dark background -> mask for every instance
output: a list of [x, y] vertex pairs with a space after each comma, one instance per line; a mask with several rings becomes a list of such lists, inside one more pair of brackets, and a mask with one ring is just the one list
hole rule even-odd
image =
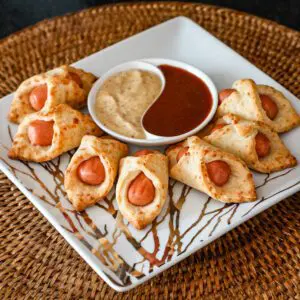
[[[69, 12], [73, 12], [93, 6], [104, 4], [122, 2], [126, 2], [128, 1], [78, 0], [0, 0], [0, 39], [12, 33], [46, 18], [65, 14]], [[201, 3], [212, 4], [242, 11], [272, 20], [295, 29], [300, 30], [300, 0], [202, 0]]]

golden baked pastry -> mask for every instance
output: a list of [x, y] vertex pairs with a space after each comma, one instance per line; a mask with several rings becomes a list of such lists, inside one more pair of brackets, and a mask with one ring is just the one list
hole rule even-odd
[[119, 179], [118, 180], [116, 190], [116, 197], [120, 211], [125, 218], [137, 229], [142, 229], [152, 222], [160, 213], [166, 201], [168, 189], [168, 160], [166, 156], [157, 151], [142, 150], [135, 154], [135, 156], [129, 156], [122, 159], [120, 163]]
[[208, 195], [213, 198], [226, 203], [236, 203], [252, 201], [256, 200], [256, 193], [252, 174], [244, 162], [235, 156], [211, 145], [196, 136], [192, 136], [181, 143], [170, 147], [166, 152], [169, 159], [169, 172], [171, 177]]
[[114, 182], [117, 175], [120, 159], [128, 154], [128, 146], [116, 140], [108, 138], [100, 138], [86, 134], [82, 139], [80, 146], [72, 158], [66, 170], [64, 185], [69, 199], [77, 211], [81, 211], [87, 207], [93, 205], [107, 195], [111, 191]]
[[277, 133], [262, 122], [258, 122], [248, 121], [234, 115], [228, 114], [217, 120], [215, 127], [210, 135], [206, 136], [204, 139], [211, 144], [221, 148], [238, 156], [245, 161], [250, 168], [263, 173], [268, 173], [280, 170], [294, 166], [297, 164], [295, 157], [293, 157], [280, 138]]
[[85, 115], [65, 104], [61, 104], [46, 112], [42, 111], [26, 116], [18, 128], [18, 130], [13, 140], [12, 148], [9, 150], [8, 156], [13, 159], [17, 159], [29, 161], [40, 162], [48, 161], [55, 158], [63, 153], [79, 146], [81, 140], [84, 135], [89, 134], [99, 136], [103, 133], [102, 132], [87, 114]]
[[86, 105], [87, 97], [90, 90], [96, 78], [93, 74], [84, 71], [70, 66], [65, 65], [47, 72], [32, 77], [24, 81], [19, 87], [15, 93], [8, 117], [11, 122], [20, 123], [26, 115], [39, 111], [48, 111], [58, 104], [65, 103], [76, 109], [80, 109]]
[[220, 104], [217, 111], [218, 116], [222, 116], [231, 113], [239, 116], [247, 120], [264, 122], [277, 132], [285, 132], [299, 125], [300, 123], [300, 117], [292, 106], [288, 99], [279, 91], [272, 87], [264, 85], [257, 85], [252, 79], [242, 79], [233, 83], [232, 89], [226, 89], [219, 92]]

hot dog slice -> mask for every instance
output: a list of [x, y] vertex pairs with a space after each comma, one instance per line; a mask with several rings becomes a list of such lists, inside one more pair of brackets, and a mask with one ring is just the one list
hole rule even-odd
[[189, 148], [190, 147], [183, 147], [178, 153], [176, 158], [177, 162], [188, 152]]
[[234, 89], [224, 89], [220, 91], [219, 94], [219, 104], [220, 104], [235, 91], [237, 90]]
[[127, 195], [128, 199], [129, 202], [134, 205], [139, 206], [144, 206], [149, 204], [154, 200], [155, 194], [155, 189], [153, 184], [151, 180], [145, 176], [146, 175], [142, 172], [132, 181], [129, 187]]
[[262, 158], [268, 155], [269, 155], [271, 148], [270, 141], [265, 135], [260, 132], [256, 135], [255, 140], [255, 147], [258, 157]]
[[76, 82], [81, 89], [83, 86], [83, 85], [82, 81], [80, 77], [77, 73], [71, 72], [69, 72], [70, 77], [71, 75], [72, 80]]
[[50, 146], [52, 143], [53, 136], [54, 132], [53, 128], [54, 124], [54, 121], [49, 121], [35, 120], [29, 124], [27, 133], [30, 143], [35, 146]]
[[42, 84], [42, 85], [35, 87], [31, 92], [29, 96], [29, 101], [32, 107], [35, 111], [38, 111], [42, 109], [47, 99], [47, 92], [48, 94], [47, 84]]
[[172, 150], [180, 147], [181, 148], [183, 143], [182, 142], [180, 143], [169, 146], [166, 150], [166, 154], [170, 152]]
[[149, 154], [154, 153], [154, 151], [146, 149], [142, 149], [144, 150], [140, 150], [135, 153], [134, 156], [138, 157], [141, 156]]
[[277, 105], [269, 96], [262, 94], [261, 93], [260, 98], [262, 106], [266, 113], [268, 117], [272, 120], [276, 117], [278, 113], [278, 109]]
[[103, 165], [99, 157], [98, 156], [94, 156], [84, 161], [78, 166], [77, 171], [78, 178], [84, 183], [91, 185], [98, 185], [102, 183], [104, 181], [105, 177], [105, 170]]
[[224, 161], [220, 160], [216, 160], [206, 164], [208, 175], [211, 180], [214, 184], [218, 186], [222, 186], [225, 185], [228, 181], [231, 174], [231, 169], [229, 165]]

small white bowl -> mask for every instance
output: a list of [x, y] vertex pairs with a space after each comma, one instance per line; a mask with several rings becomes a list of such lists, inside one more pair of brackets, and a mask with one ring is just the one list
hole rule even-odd
[[[107, 133], [115, 138], [125, 142], [141, 146], [155, 146], [171, 144], [179, 142], [190, 136], [195, 134], [206, 126], [213, 117], [216, 111], [218, 103], [218, 95], [216, 87], [210, 78], [204, 73], [198, 69], [192, 66], [182, 62], [160, 58], [152, 58], [136, 61], [126, 62], [111, 69], [100, 77], [94, 84], [88, 96], [88, 109], [91, 116], [98, 126]], [[212, 108], [205, 120], [193, 129], [183, 134], [170, 137], [158, 136], [148, 133], [144, 128], [146, 137], [145, 139], [141, 139], [131, 138], [118, 133], [106, 127], [97, 116], [95, 110], [96, 97], [99, 90], [104, 81], [109, 77], [117, 73], [133, 69], [138, 69], [152, 72], [158, 75], [162, 83], [162, 91], [165, 85], [165, 79], [163, 74], [157, 66], [160, 65], [169, 65], [183, 69], [193, 74], [202, 80], [208, 88], [212, 96]], [[157, 96], [159, 97], [161, 93]]]

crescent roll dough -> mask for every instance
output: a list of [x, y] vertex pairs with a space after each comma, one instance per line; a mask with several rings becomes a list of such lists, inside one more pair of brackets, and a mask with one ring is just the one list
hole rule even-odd
[[[236, 90], [221, 103], [217, 111], [218, 116], [222, 116], [229, 113], [237, 115], [248, 120], [264, 122], [277, 132], [285, 132], [299, 125], [300, 123], [300, 117], [294, 109], [288, 99], [279, 91], [269, 86], [263, 85], [257, 85], [252, 79], [242, 79], [234, 82], [232, 88]], [[277, 106], [278, 110], [276, 117], [272, 120], [268, 117], [264, 109], [263, 109], [259, 95], [267, 95], [274, 101]]]
[[[236, 155], [243, 159], [250, 168], [263, 173], [268, 173], [280, 170], [294, 166], [297, 164], [295, 157], [294, 158], [280, 139], [277, 133], [263, 123], [244, 120], [236, 116], [228, 114], [217, 120], [216, 124], [224, 124], [225, 126], [214, 131], [203, 139], [212, 144]], [[259, 158], [256, 151], [256, 143], [255, 138], [258, 132], [263, 134], [270, 140], [270, 154], [264, 157]]]
[[[65, 65], [47, 72], [32, 77], [26, 80], [20, 85], [15, 94], [8, 117], [11, 122], [20, 123], [26, 115], [36, 112], [31, 105], [29, 101], [29, 97], [30, 93], [34, 88], [43, 84], [47, 84], [47, 99], [41, 111], [48, 111], [58, 104], [64, 103], [69, 105], [74, 108], [79, 109], [86, 105], [87, 96], [96, 78], [93, 74], [84, 71], [70, 66]], [[77, 75], [80, 77], [82, 84], [80, 85], [74, 80], [72, 78], [72, 73]]]
[[[94, 136], [87, 135], [82, 138], [80, 146], [72, 158], [66, 171], [64, 184], [68, 197], [77, 211], [81, 211], [87, 207], [93, 205], [104, 197], [109, 193], [113, 186], [117, 173], [120, 159], [128, 154], [128, 146], [116, 140], [105, 138], [98, 138]], [[83, 183], [77, 176], [77, 167], [84, 161], [95, 156], [99, 157], [104, 167], [105, 173], [105, 179], [100, 185], [91, 185]]]
[[[252, 201], [256, 199], [256, 193], [252, 174], [244, 162], [235, 156], [211, 145], [196, 136], [192, 136], [177, 146], [171, 146], [167, 151], [167, 155], [169, 159], [169, 167], [170, 177], [205, 193], [211, 197], [220, 201], [228, 203], [235, 203]], [[231, 170], [231, 174], [228, 181], [223, 186], [217, 186], [209, 177], [206, 164], [218, 160], [223, 161], [229, 165]], [[177, 156], [179, 152], [183, 147], [188, 147], [188, 151], [177, 161]]]
[[[120, 165], [119, 177], [116, 189], [116, 197], [120, 211], [125, 218], [137, 229], [143, 229], [155, 219], [160, 213], [166, 201], [168, 189], [168, 161], [167, 157], [158, 151], [154, 151], [154, 153], [149, 154], [137, 157], [130, 156], [122, 159]], [[127, 196], [129, 187], [131, 183], [142, 171], [146, 177], [152, 181], [155, 189], [155, 194], [154, 199], [150, 204], [143, 206], [137, 206], [130, 203]]]
[[[84, 135], [88, 134], [100, 136], [102, 132], [87, 114], [85, 115], [65, 104], [60, 104], [48, 112], [42, 112], [42, 111], [26, 116], [18, 128], [17, 134], [14, 138], [12, 146], [8, 154], [9, 158], [38, 162], [44, 162], [55, 158], [63, 153], [79, 146], [81, 140]], [[32, 145], [28, 137], [28, 127], [30, 123], [37, 120], [48, 121], [54, 121], [53, 131], [54, 132], [51, 146], [40, 146]]]

